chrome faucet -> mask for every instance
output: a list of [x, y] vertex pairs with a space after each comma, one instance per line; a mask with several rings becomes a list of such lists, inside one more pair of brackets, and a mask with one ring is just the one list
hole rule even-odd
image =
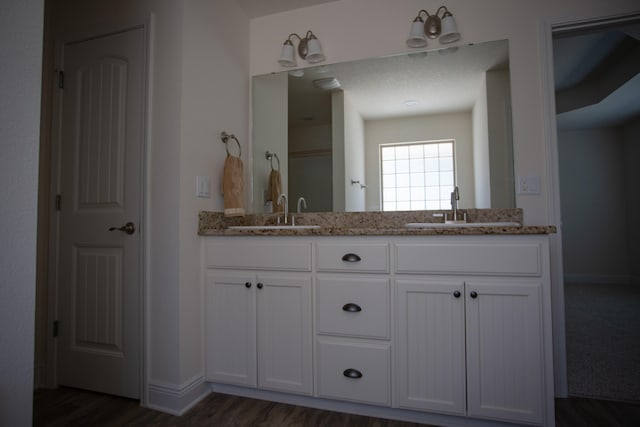
[[305, 199], [303, 198], [305, 197], [299, 197], [297, 201], [297, 213], [301, 213], [301, 203], [304, 207], [304, 209], [307, 209], [307, 204]]
[[460, 199], [458, 186], [455, 186], [454, 190], [451, 194], [451, 203], [452, 207], [453, 221], [457, 221], [458, 219], [457, 215], [458, 205], [458, 200]]
[[[279, 207], [283, 202], [284, 204], [284, 224], [288, 224], [288, 205], [287, 196], [283, 193], [278, 197], [277, 204]], [[280, 219], [278, 215], [278, 224]]]

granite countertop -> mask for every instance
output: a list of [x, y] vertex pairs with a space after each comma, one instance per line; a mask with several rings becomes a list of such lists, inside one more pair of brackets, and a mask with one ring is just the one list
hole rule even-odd
[[[551, 225], [529, 226], [500, 225], [494, 226], [443, 226], [424, 228], [405, 228], [406, 223], [443, 222], [443, 218], [434, 216], [447, 211], [375, 212], [338, 212], [294, 214], [296, 225], [318, 225], [318, 228], [262, 229], [229, 229], [228, 226], [243, 226], [276, 225], [277, 214], [255, 214], [242, 217], [226, 217], [220, 212], [201, 211], [199, 215], [198, 235], [203, 236], [382, 236], [386, 235], [407, 236], [452, 235], [511, 235], [552, 234], [556, 232], [556, 227]], [[522, 209], [472, 209], [460, 210], [461, 214], [466, 213], [468, 223], [507, 222], [522, 224]]]

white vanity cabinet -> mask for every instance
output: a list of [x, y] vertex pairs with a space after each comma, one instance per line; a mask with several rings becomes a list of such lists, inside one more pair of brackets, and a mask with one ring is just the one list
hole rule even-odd
[[544, 238], [507, 237], [493, 238], [484, 237], [480, 240], [470, 238], [437, 240], [422, 243], [400, 242], [395, 246], [397, 260], [396, 267], [397, 324], [396, 401], [398, 407], [520, 423], [537, 424], [551, 423], [547, 407], [552, 393], [550, 332], [549, 313], [548, 247]]
[[308, 395], [313, 393], [311, 285], [311, 243], [240, 239], [207, 239], [205, 246], [205, 261], [208, 268], [205, 279], [206, 311], [206, 379], [210, 381]]
[[391, 405], [391, 298], [389, 274], [389, 243], [374, 239], [333, 238], [329, 239], [319, 239], [316, 243], [316, 275], [314, 304], [316, 324], [316, 394], [320, 397], [386, 406]]
[[550, 426], [554, 425], [549, 258], [547, 235], [425, 236], [392, 236], [214, 236], [203, 240], [205, 302], [206, 380], [212, 382], [214, 390], [332, 410], [343, 410], [429, 424], [485, 426], [498, 422]]

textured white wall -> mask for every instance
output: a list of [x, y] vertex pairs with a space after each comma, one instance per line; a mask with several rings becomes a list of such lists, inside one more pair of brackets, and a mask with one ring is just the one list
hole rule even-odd
[[474, 187], [475, 193], [476, 207], [481, 208], [487, 208], [491, 207], [490, 167], [489, 146], [488, 111], [486, 74], [483, 79], [479, 96], [475, 103], [472, 111], [473, 143]]
[[29, 426], [32, 420], [34, 341], [37, 196], [41, 75], [44, 4], [42, 0], [8, 0], [3, 3], [0, 15], [0, 94], [0, 184], [0, 238], [0, 321], [6, 328], [0, 336], [0, 426]]
[[[251, 179], [248, 183], [253, 182], [252, 212], [264, 212], [264, 191], [268, 189], [268, 183], [271, 170], [271, 163], [265, 158], [267, 150], [277, 155], [279, 160], [273, 159], [274, 168], [279, 164], [282, 177], [288, 177], [288, 146], [289, 132], [287, 126], [288, 102], [288, 74], [273, 74], [253, 81], [253, 95], [252, 99], [254, 115], [257, 119], [253, 124], [252, 133], [252, 145], [253, 162]], [[288, 195], [288, 180], [283, 178], [282, 189], [284, 193]]]
[[355, 109], [350, 101], [348, 92], [344, 92], [344, 140], [350, 142], [345, 147], [345, 170], [344, 179], [345, 207], [345, 211], [362, 211], [366, 210], [365, 189], [361, 188], [360, 184], [351, 184], [351, 180], [360, 181], [361, 184], [366, 184], [365, 169], [365, 151], [364, 128], [364, 122], [361, 116]]
[[367, 205], [369, 210], [380, 210], [380, 175], [379, 144], [387, 143], [437, 140], [454, 138], [455, 142], [455, 156], [456, 178], [460, 193], [460, 208], [475, 207], [472, 125], [472, 117], [471, 112], [451, 113], [365, 121], [365, 148], [367, 185]]
[[[200, 248], [201, 239], [197, 235], [198, 211], [203, 210], [223, 211], [223, 199], [220, 192], [223, 166], [226, 155], [225, 148], [218, 135], [223, 131], [235, 134], [242, 145], [242, 158], [245, 168], [245, 202], [250, 194], [249, 172], [251, 164], [249, 151], [249, 56], [249, 21], [234, 0], [185, 0], [182, 31], [181, 62], [182, 66], [180, 127], [179, 200], [179, 282], [171, 285], [179, 287], [179, 308], [180, 384], [186, 384], [193, 378], [203, 375], [203, 314], [201, 281]], [[212, 199], [195, 198], [195, 179], [196, 175], [211, 175]]]

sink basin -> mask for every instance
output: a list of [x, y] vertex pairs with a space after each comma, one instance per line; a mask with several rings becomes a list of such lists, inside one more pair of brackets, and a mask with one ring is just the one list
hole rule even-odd
[[489, 227], [512, 226], [521, 226], [521, 224], [517, 222], [478, 222], [472, 223], [466, 222], [452, 222], [450, 223], [409, 223], [405, 224], [405, 227], [410, 228], [433, 228], [456, 227]]
[[321, 227], [318, 225], [255, 225], [253, 226], [229, 226], [228, 229], [239, 230], [290, 230], [313, 229], [317, 229]]

